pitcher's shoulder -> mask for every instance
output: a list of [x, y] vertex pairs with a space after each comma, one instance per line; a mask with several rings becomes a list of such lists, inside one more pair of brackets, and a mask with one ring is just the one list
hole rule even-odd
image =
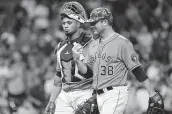
[[117, 43], [118, 41], [118, 44], [123, 45], [130, 44], [131, 46], [131, 41], [127, 38], [121, 35], [119, 35], [116, 40]]

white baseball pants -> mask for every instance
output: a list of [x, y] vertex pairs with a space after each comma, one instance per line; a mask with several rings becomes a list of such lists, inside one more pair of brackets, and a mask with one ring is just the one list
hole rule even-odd
[[60, 94], [59, 95], [59, 96], [56, 101], [56, 106], [55, 113], [53, 114], [74, 114], [74, 109], [75, 109], [78, 107], [76, 106], [82, 103], [91, 97], [92, 97], [92, 90], [88, 89], [90, 90], [72, 91], [74, 92], [66, 92], [62, 90]]
[[99, 95], [97, 95], [97, 101], [100, 114], [123, 114], [125, 109], [127, 105], [128, 97], [128, 87], [126, 86], [120, 86], [118, 87], [113, 87], [113, 90], [110, 90], [108, 91], [104, 89], [105, 92]]

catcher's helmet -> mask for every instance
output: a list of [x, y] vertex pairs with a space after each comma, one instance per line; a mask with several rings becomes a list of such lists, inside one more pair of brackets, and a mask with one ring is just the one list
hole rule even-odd
[[100, 8], [96, 8], [92, 10], [90, 14], [90, 18], [87, 22], [91, 23], [92, 24], [93, 24], [101, 20], [102, 19], [107, 19], [108, 20], [110, 25], [111, 25], [113, 21], [113, 17], [112, 14], [107, 8], [99, 7]]
[[72, 2], [66, 2], [62, 7], [61, 12], [61, 16], [65, 15], [70, 18], [74, 19], [80, 22], [80, 23], [84, 23], [87, 19], [87, 15], [85, 10], [81, 4], [75, 1], [70, 1]]

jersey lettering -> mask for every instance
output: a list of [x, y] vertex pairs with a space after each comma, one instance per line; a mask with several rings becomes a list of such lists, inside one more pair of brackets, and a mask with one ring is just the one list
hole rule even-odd
[[107, 53], [103, 53], [102, 55], [102, 59], [105, 60], [106, 54]]
[[108, 63], [111, 61], [112, 61], [112, 57], [110, 56], [109, 55], [105, 61]]
[[113, 62], [114, 61], [113, 58], [106, 53], [103, 53], [101, 59], [102, 57], [102, 61], [103, 60], [107, 63]]

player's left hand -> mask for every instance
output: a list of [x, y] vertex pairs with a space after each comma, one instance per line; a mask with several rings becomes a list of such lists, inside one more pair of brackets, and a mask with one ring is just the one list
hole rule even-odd
[[81, 59], [81, 55], [83, 54], [83, 47], [79, 44], [75, 42], [74, 43], [74, 47], [72, 49], [73, 56], [74, 60]]
[[160, 93], [156, 93], [154, 96], [149, 98], [149, 104], [147, 112], [147, 114], [163, 114], [164, 110], [164, 105], [162, 95]]

